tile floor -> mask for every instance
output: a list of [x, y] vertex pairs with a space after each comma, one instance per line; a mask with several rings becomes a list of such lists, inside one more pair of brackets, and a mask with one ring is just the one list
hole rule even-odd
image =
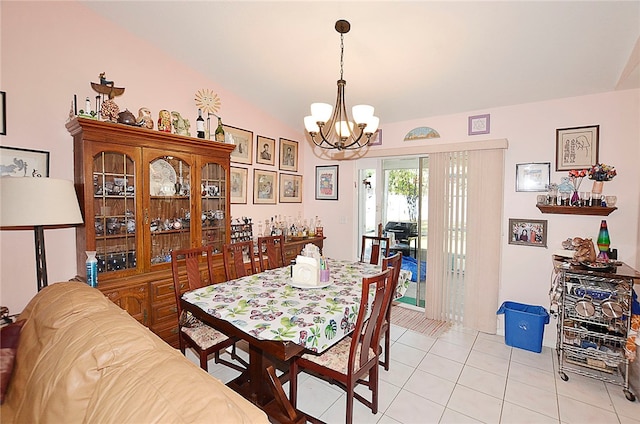
[[[436, 339], [392, 325], [392, 358], [390, 370], [380, 372], [380, 410], [375, 416], [359, 402], [355, 402], [354, 422], [388, 424], [439, 423], [599, 423], [640, 424], [640, 401], [630, 402], [625, 398], [621, 387], [573, 374], [567, 382], [562, 381], [555, 370], [557, 366], [553, 349], [545, 347], [540, 354], [506, 346], [502, 336], [490, 335], [455, 327]], [[330, 423], [345, 423], [345, 398], [343, 390], [303, 373], [299, 378], [299, 409]], [[210, 373], [224, 382], [238, 375], [234, 370], [214, 364], [210, 361]], [[368, 396], [366, 387], [360, 387], [359, 391]]]

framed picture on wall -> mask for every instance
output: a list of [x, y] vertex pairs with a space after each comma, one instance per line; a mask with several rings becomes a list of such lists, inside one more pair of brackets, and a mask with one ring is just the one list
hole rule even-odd
[[0, 91], [0, 135], [5, 135], [7, 134], [6, 129], [6, 92], [2, 91]]
[[49, 177], [49, 160], [50, 152], [35, 150], [0, 146], [0, 176], [25, 177]]
[[377, 131], [372, 135], [368, 144], [370, 146], [377, 146], [382, 145], [382, 129], [377, 129]]
[[509, 244], [533, 246], [538, 247], [547, 247], [547, 220], [512, 219], [510, 217], [509, 222]]
[[490, 114], [481, 114], [483, 115], [468, 116], [468, 135], [490, 134]]
[[256, 143], [256, 163], [259, 164], [271, 165], [275, 165], [275, 158], [276, 154], [275, 145], [275, 139], [270, 138], [258, 135]]
[[530, 163], [516, 164], [516, 191], [521, 192], [545, 192], [550, 182], [550, 162], [546, 163]]
[[252, 165], [252, 155], [253, 144], [253, 132], [246, 130], [225, 125], [223, 125], [225, 133], [225, 143], [235, 144], [235, 149], [231, 152], [230, 159], [233, 162]]
[[277, 178], [277, 173], [273, 171], [254, 169], [253, 192], [253, 204], [276, 204]]
[[293, 174], [280, 173], [279, 182], [279, 203], [302, 203], [302, 176]]
[[234, 167], [230, 167], [230, 204], [247, 204], [247, 182], [248, 170], [245, 168]]
[[338, 190], [339, 186], [338, 173], [338, 165], [332, 165], [328, 166], [316, 166], [315, 195], [316, 200], [338, 200]]
[[599, 133], [599, 125], [591, 126], [556, 129], [556, 171], [565, 171], [575, 169], [586, 169], [598, 163]]
[[279, 160], [279, 169], [282, 170], [297, 172], [298, 166], [298, 142], [281, 138], [280, 137]]

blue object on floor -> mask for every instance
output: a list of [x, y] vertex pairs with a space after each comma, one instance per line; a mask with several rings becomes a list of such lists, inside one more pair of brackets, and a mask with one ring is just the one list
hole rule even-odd
[[538, 353], [542, 351], [542, 345], [544, 330], [544, 326], [549, 323], [549, 314], [545, 308], [541, 306], [534, 306], [508, 301], [502, 304], [496, 314], [505, 314], [505, 343], [509, 346], [516, 347]]
[[[401, 269], [408, 270], [412, 272], [411, 281], [413, 282], [417, 282], [417, 274], [418, 276], [417, 267], [417, 261], [415, 258], [408, 256], [402, 256], [402, 262]], [[426, 281], [426, 273], [427, 267], [425, 261], [421, 261], [420, 281]]]

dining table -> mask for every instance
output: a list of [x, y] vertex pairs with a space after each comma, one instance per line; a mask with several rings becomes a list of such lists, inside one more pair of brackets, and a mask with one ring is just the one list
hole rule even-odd
[[[286, 362], [306, 352], [322, 353], [353, 331], [360, 304], [363, 277], [369, 277], [381, 272], [381, 265], [346, 260], [328, 259], [330, 279], [316, 287], [299, 284], [292, 280], [292, 268], [287, 266], [204, 287], [184, 293], [181, 298], [182, 309], [189, 312], [202, 321], [229, 336], [247, 341], [249, 348], [249, 369], [227, 384], [255, 403], [262, 406], [274, 399], [263, 375], [267, 367], [277, 360]], [[397, 289], [394, 298], [402, 297], [411, 279], [411, 271], [401, 270]]]

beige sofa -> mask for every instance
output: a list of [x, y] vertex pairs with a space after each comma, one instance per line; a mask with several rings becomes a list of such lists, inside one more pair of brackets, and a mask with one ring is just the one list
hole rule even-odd
[[51, 285], [37, 294], [18, 318], [26, 320], [21, 332], [14, 370], [5, 401], [0, 408], [2, 423], [130, 423], [196, 423], [200, 422], [247, 423], [268, 423], [266, 415], [258, 408], [205, 372], [159, 338], [102, 295], [99, 291], [79, 282], [65, 282]]

